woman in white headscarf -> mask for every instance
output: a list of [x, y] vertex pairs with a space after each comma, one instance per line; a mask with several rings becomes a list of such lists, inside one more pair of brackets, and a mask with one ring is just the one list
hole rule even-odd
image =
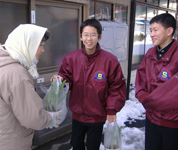
[[49, 38], [49, 33], [46, 28], [30, 24], [23, 24], [14, 29], [9, 35], [4, 45], [0, 46], [0, 149], [5, 150], [30, 150], [32, 145], [32, 141], [34, 130], [40, 130], [46, 127], [57, 127], [58, 118], [60, 118], [59, 114], [52, 114], [48, 112], [43, 109], [43, 104], [41, 99], [35, 91], [33, 85], [34, 85], [33, 80], [37, 78], [38, 76], [36, 65], [38, 63], [40, 55], [44, 52], [43, 46], [45, 41]]

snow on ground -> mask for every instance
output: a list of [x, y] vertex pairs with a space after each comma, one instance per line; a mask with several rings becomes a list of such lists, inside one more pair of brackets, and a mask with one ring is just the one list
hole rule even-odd
[[[125, 126], [124, 122], [129, 121], [130, 124], [136, 121], [135, 120], [135, 119], [140, 120], [144, 120], [145, 118], [145, 110], [141, 103], [135, 98], [135, 90], [133, 89], [129, 94], [129, 100], [126, 101], [125, 105], [120, 112], [117, 113], [117, 123], [120, 128], [122, 125], [121, 135], [122, 145], [122, 149], [118, 149], [121, 150], [144, 150], [145, 132], [145, 127], [140, 128], [132, 127], [126, 127], [126, 124]], [[102, 143], [100, 146], [100, 150], [105, 150], [104, 146]], [[105, 130], [106, 126], [106, 124], [105, 123], [103, 131]]]
[[[132, 90], [129, 94], [129, 100], [126, 101], [125, 105], [120, 112], [117, 113], [117, 123], [120, 128], [122, 126], [121, 134], [122, 146], [122, 150], [144, 150], [145, 131], [145, 127], [140, 128], [132, 127], [126, 127], [126, 124], [125, 126], [124, 122], [129, 121], [130, 125], [133, 122], [135, 122], [135, 119], [142, 120], [146, 119], [145, 118], [145, 110], [141, 103], [135, 98], [135, 90]], [[100, 148], [100, 150], [105, 150], [103, 145], [101, 143]], [[106, 123], [104, 126], [104, 130], [106, 127]]]

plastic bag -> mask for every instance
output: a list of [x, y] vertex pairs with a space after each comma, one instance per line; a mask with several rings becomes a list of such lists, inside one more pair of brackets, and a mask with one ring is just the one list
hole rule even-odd
[[61, 116], [61, 123], [63, 122], [66, 117], [68, 111], [67, 109], [66, 102], [66, 98], [69, 88], [69, 83], [64, 83], [66, 82], [65, 79], [62, 83], [61, 79], [55, 78], [53, 82], [51, 84], [50, 88], [48, 89], [43, 85], [41, 83], [40, 88], [46, 95], [43, 99], [43, 103], [44, 109], [50, 112], [56, 112], [61, 111], [62, 115]]
[[121, 128], [118, 127], [116, 121], [111, 123], [108, 122], [110, 121], [106, 121], [106, 124], [107, 126], [105, 130], [104, 137], [104, 144], [105, 150], [121, 150]]

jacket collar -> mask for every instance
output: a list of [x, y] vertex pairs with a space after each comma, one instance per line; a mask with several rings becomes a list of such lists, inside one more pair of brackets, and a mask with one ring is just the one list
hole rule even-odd
[[[177, 45], [178, 47], [178, 42], [174, 39], [173, 38], [174, 41], [172, 45], [165, 54], [160, 60], [161, 61], [169, 61], [171, 56], [172, 56], [172, 54], [176, 49]], [[154, 59], [157, 60], [157, 47], [155, 47], [157, 46], [153, 47], [148, 56], [149, 57]]]
[[170, 43], [165, 46], [165, 47], [161, 49], [160, 46], [157, 46], [157, 50], [159, 53], [163, 53], [162, 54], [167, 52], [168, 50], [172, 45], [174, 41], [173, 38]]
[[101, 44], [97, 43], [96, 48], [96, 50], [93, 54], [89, 55], [86, 53], [85, 48], [83, 45], [82, 51], [85, 55], [86, 56], [92, 58], [96, 57], [100, 52], [101, 50], [100, 45]]

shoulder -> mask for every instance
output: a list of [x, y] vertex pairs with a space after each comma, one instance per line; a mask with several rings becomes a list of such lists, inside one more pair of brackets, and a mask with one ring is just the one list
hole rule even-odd
[[[33, 79], [32, 77], [24, 67], [19, 64], [21, 63], [12, 63], [10, 64], [0, 68], [0, 78], [4, 80], [0, 80], [0, 85], [4, 88], [0, 88], [0, 92], [1, 90], [3, 94], [7, 96], [8, 95], [14, 91], [15, 89], [21, 92], [22, 92], [27, 88], [33, 88]], [[24, 86], [27, 85], [29, 86]], [[25, 84], [26, 83], [28, 84]], [[22, 87], [24, 88], [21, 88]], [[7, 99], [6, 100], [7, 102]]]
[[148, 55], [152, 54], [158, 49], [155, 47], [151, 47], [151, 49], [150, 47], [146, 53]]
[[106, 61], [117, 62], [119, 63], [118, 58], [116, 56], [109, 52], [102, 49], [101, 48], [100, 57], [102, 57], [102, 59]]
[[32, 85], [33, 83], [33, 79], [29, 72], [28, 71], [28, 70], [18, 63], [14, 63], [14, 64], [9, 65], [9, 69], [11, 70], [8, 71], [8, 75], [9, 81], [11, 81], [12, 88], [13, 87], [18, 86], [18, 84], [23, 83], [21, 82], [27, 81], [31, 83]]
[[75, 57], [76, 57], [82, 54], [82, 49], [77, 49], [79, 50], [75, 50], [69, 53], [64, 57], [67, 58], [71, 58], [72, 56], [72, 58]]
[[149, 48], [145, 55], [144, 54], [144, 59], [146, 59], [146, 60], [150, 58], [155, 56], [156, 54], [157, 56], [157, 47], [156, 46], [154, 47]]
[[83, 51], [82, 53], [82, 49], [77, 49], [79, 50], [75, 50], [69, 53], [64, 57], [63, 62], [64, 63], [69, 63], [70, 64], [77, 61], [77, 62], [82, 60], [84, 56]]

